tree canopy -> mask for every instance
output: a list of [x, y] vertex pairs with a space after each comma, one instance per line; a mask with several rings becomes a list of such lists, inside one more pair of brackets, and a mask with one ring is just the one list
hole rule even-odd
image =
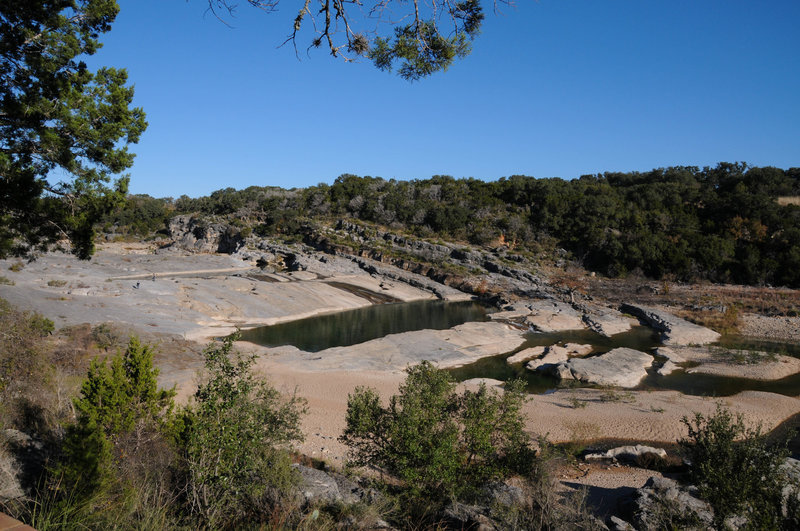
[[133, 88], [127, 85], [127, 73], [124, 69], [102, 68], [93, 73], [82, 59], [95, 53], [102, 46], [98, 38], [109, 30], [119, 10], [117, 2], [113, 0], [5, 0], [0, 3], [0, 256], [26, 254], [66, 237], [72, 241], [74, 254], [87, 259], [93, 252], [93, 224], [118, 201], [122, 200], [127, 189], [127, 178], [116, 176], [132, 165], [134, 155], [126, 147], [136, 142], [147, 126], [142, 108], [132, 108]]
[[[363, 57], [370, 59], [381, 70], [391, 70], [396, 66], [399, 75], [408, 80], [416, 80], [447, 68], [457, 59], [465, 57], [471, 50], [471, 42], [478, 36], [485, 15], [481, 0], [433, 0], [429, 2], [388, 0], [375, 0], [365, 3], [360, 0], [304, 0], [284, 43], [291, 43], [297, 52], [299, 42], [311, 28], [308, 42], [307, 49], [324, 47], [335, 57], [350, 61]], [[238, 5], [232, 0], [208, 0], [209, 9], [218, 16], [233, 12]], [[267, 12], [276, 11], [281, 0], [247, 0], [248, 4]], [[494, 10], [501, 3], [509, 4], [506, 0], [494, 0]]]

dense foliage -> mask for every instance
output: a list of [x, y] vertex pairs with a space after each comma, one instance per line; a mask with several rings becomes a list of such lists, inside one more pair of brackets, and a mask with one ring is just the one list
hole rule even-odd
[[[678, 441], [691, 462], [690, 471], [692, 483], [697, 485], [700, 496], [710, 504], [714, 511], [715, 528], [726, 529], [725, 520], [735, 516], [744, 517], [749, 529], [795, 529], [791, 515], [782, 514], [783, 496], [782, 492], [787, 481], [780, 467], [788, 453], [785, 443], [770, 445], [759, 429], [747, 429], [740, 414], [736, 416], [718, 405], [715, 414], [707, 418], [698, 413], [691, 419], [683, 418], [683, 424], [688, 428], [688, 438]], [[790, 510], [797, 510], [791, 503]]]
[[228, 187], [196, 200], [183, 196], [173, 203], [177, 211], [223, 216], [252, 224], [255, 233], [262, 236], [296, 234], [304, 219], [326, 220], [349, 217], [428, 237], [466, 241], [478, 245], [495, 244], [500, 240], [513, 247], [535, 251], [555, 245], [565, 248], [588, 268], [614, 277], [639, 272], [654, 278], [671, 277], [681, 280], [707, 279], [720, 282], [800, 286], [800, 168], [783, 169], [722, 163], [713, 168], [677, 167], [641, 172], [588, 175], [571, 181], [514, 176], [493, 182], [437, 176], [424, 180], [402, 181], [342, 175], [331, 185], [322, 184], [304, 189], [283, 190], [275, 187], [252, 187], [239, 191]]
[[524, 394], [520, 386], [510, 385], [502, 394], [488, 390], [484, 384], [476, 391], [456, 392], [454, 383], [446, 372], [438, 369], [427, 361], [407, 369], [407, 378], [387, 407], [381, 405], [379, 396], [374, 390], [359, 387], [349, 396], [345, 430], [340, 440], [351, 448], [351, 465], [376, 467], [402, 480], [412, 499], [424, 499], [426, 504], [439, 500], [468, 499], [476, 495], [491, 482], [504, 479], [516, 473], [528, 474], [534, 465], [535, 452], [531, 448], [521, 412]]
[[187, 430], [185, 451], [189, 475], [186, 491], [191, 510], [200, 515], [211, 528], [236, 528], [249, 522], [268, 520], [269, 514], [298, 480], [290, 466], [289, 443], [302, 440], [300, 417], [305, 410], [305, 400], [296, 396], [286, 399], [273, 387], [253, 374], [254, 357], [242, 355], [232, 347], [237, 336], [230, 336], [219, 345], [211, 345], [204, 352], [207, 377], [200, 385], [195, 395], [195, 404], [187, 413]]
[[[25, 254], [65, 237], [71, 240], [75, 254], [86, 259], [93, 253], [93, 224], [117, 202], [123, 199], [127, 186], [125, 177], [112, 182], [112, 178], [132, 165], [134, 155], [127, 150], [128, 144], [137, 142], [146, 125], [143, 110], [131, 107], [133, 88], [127, 85], [126, 70], [104, 68], [91, 72], [82, 58], [93, 54], [100, 48], [99, 35], [108, 31], [119, 10], [117, 2], [108, 0], [4, 0], [0, 5], [0, 171], [0, 255]], [[55, 175], [66, 175], [66, 180], [55, 183]]]
[[63, 446], [64, 457], [58, 471], [59, 481], [82, 495], [92, 495], [112, 482], [122, 459], [140, 459], [152, 450], [151, 441], [162, 436], [169, 438], [175, 431], [173, 411], [175, 390], [160, 389], [157, 383], [158, 369], [153, 367], [153, 348], [132, 337], [124, 353], [112, 357], [110, 365], [105, 361], [93, 360], [81, 388], [81, 397], [73, 401], [78, 419], [67, 431]]

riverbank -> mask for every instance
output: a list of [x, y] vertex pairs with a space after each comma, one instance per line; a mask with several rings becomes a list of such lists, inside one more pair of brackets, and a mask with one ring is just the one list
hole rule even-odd
[[[402, 301], [429, 300], [444, 296], [453, 300], [469, 299], [468, 295], [439, 284], [429, 290], [431, 280], [404, 271], [390, 276], [367, 272], [362, 265], [342, 257], [323, 255], [300, 271], [260, 271], [252, 257], [159, 251], [149, 244], [112, 244], [103, 246], [90, 262], [79, 261], [69, 255], [54, 253], [16, 267], [17, 260], [0, 260], [0, 270], [9, 282], [0, 286], [0, 297], [23, 309], [38, 311], [55, 322], [57, 327], [108, 324], [128, 334], [129, 330], [158, 345], [156, 360], [162, 385], [177, 387], [180, 401], [189, 400], [195, 388], [203, 345], [240, 327], [271, 324], [369, 306], [375, 301], [358, 293], [361, 289]], [[240, 342], [239, 348], [259, 355], [257, 368], [285, 393], [297, 392], [309, 401], [309, 412], [302, 422], [306, 440], [297, 449], [339, 467], [346, 458], [346, 448], [336, 440], [344, 428], [347, 397], [358, 386], [374, 387], [386, 401], [404, 380], [403, 368], [427, 358], [443, 367], [461, 365], [483, 357], [512, 351], [523, 343], [525, 328], [497, 319], [487, 322], [472, 322], [445, 330], [424, 330], [392, 335], [351, 346], [328, 349], [321, 353], [303, 352], [292, 346], [269, 348]], [[686, 434], [680, 418], [694, 413], [711, 414], [719, 403], [744, 416], [748, 424], [770, 430], [800, 412], [800, 398], [765, 392], [747, 391], [719, 399], [685, 395], [675, 391], [622, 391], [611, 389], [560, 389], [550, 394], [532, 395], [524, 408], [528, 431], [535, 436], [546, 435], [553, 442], [617, 439], [670, 444]], [[800, 341], [800, 329], [794, 330], [791, 318], [759, 315], [760, 330], [779, 330], [791, 341]], [[769, 376], [795, 371], [797, 359], [771, 366]], [[613, 479], [616, 486], [639, 487], [643, 481], [633, 473], [628, 480]], [[516, 310], [520, 317], [540, 317], [541, 307]], [[732, 364], [710, 356], [707, 363], [724, 369]], [[564, 316], [567, 302], [553, 306]], [[594, 305], [585, 315], [597, 315]]]

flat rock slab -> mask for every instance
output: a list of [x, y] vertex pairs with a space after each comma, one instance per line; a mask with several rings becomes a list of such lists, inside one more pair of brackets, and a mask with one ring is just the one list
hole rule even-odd
[[659, 448], [643, 445], [628, 445], [610, 449], [606, 452], [600, 453], [589, 454], [584, 457], [585, 460], [628, 460], [632, 461], [641, 456], [647, 454], [655, 454], [662, 458], [667, 458], [667, 453], [663, 448]]
[[525, 341], [524, 332], [500, 322], [470, 322], [445, 330], [423, 330], [393, 334], [355, 345], [329, 348], [315, 353], [304, 352], [289, 346], [258, 350], [276, 357], [281, 361], [291, 362], [307, 371], [328, 370], [401, 370], [425, 360], [433, 362], [441, 368], [455, 367], [471, 363], [483, 357], [498, 355], [518, 348]]
[[525, 320], [526, 324], [540, 332], [554, 332], [568, 330], [577, 330], [586, 328], [581, 314], [568, 304], [559, 301], [549, 300], [542, 300], [533, 302], [529, 305], [531, 312]]
[[637, 324], [636, 320], [626, 316], [617, 310], [595, 304], [591, 304], [582, 306], [583, 314], [583, 320], [588, 328], [604, 336], [608, 337], [625, 332], [630, 331], [633, 326]]
[[589, 358], [572, 358], [564, 362], [559, 363], [549, 372], [563, 379], [568, 375], [573, 379], [586, 383], [607, 386], [616, 386], [626, 388], [636, 387], [647, 374], [646, 370], [653, 363], [653, 357], [646, 353], [627, 348], [616, 348], [604, 354]]
[[546, 348], [544, 353], [540, 358], [532, 360], [526, 364], [526, 369], [534, 371], [540, 367], [546, 365], [554, 365], [568, 360], [569, 356], [569, 352], [565, 347], [554, 345]]
[[721, 337], [719, 333], [704, 327], [691, 323], [668, 312], [651, 307], [629, 304], [625, 304], [621, 306], [621, 311], [637, 316], [655, 329], [662, 333], [662, 341], [668, 345], [684, 346], [693, 345], [703, 345], [715, 342]]
[[700, 364], [685, 371], [690, 374], [703, 374], [766, 381], [778, 380], [795, 374], [800, 373], [800, 359], [790, 356], [754, 351], [744, 351], [713, 346], [707, 347], [686, 347], [660, 348], [655, 351], [658, 355], [666, 355], [669, 359], [664, 366], [679, 359]]
[[538, 346], [523, 350], [506, 358], [506, 363], [510, 365], [527, 361], [531, 359], [540, 357], [545, 351], [547, 347], [543, 346]]

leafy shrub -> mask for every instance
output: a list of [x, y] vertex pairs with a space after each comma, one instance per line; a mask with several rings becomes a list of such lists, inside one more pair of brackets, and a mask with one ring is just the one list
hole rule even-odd
[[7, 285], [14, 286], [15, 282], [11, 280], [4, 276], [0, 276], [0, 285]]
[[524, 401], [523, 384], [519, 382], [508, 384], [503, 394], [488, 390], [484, 384], [476, 391], [467, 391], [459, 395], [450, 376], [427, 361], [406, 370], [408, 375], [398, 394], [391, 398], [388, 407], [383, 407], [375, 390], [359, 387], [349, 396], [345, 431], [339, 440], [350, 446], [351, 465], [376, 467], [395, 476], [403, 482], [410, 497], [430, 502], [473, 498], [488, 484], [516, 473], [527, 474], [533, 468], [535, 453], [525, 432], [521, 408]]
[[750, 527], [761, 529], [776, 529], [780, 526], [782, 493], [785, 480], [780, 468], [787, 454], [786, 443], [770, 446], [758, 428], [752, 429], [745, 427], [742, 416], [735, 416], [718, 404], [714, 415], [707, 418], [697, 412], [692, 420], [685, 417], [681, 420], [688, 430], [688, 437], [678, 442], [690, 460], [690, 475], [693, 482], [698, 487], [700, 496], [714, 508], [714, 522], [717, 529], [725, 529], [725, 519], [735, 515], [741, 515], [748, 519]]
[[62, 287], [66, 285], [68, 281], [61, 279], [52, 279], [47, 282], [47, 286], [52, 287]]
[[220, 346], [211, 345], [204, 352], [207, 377], [195, 393], [195, 402], [186, 415], [185, 449], [188, 469], [187, 494], [192, 511], [205, 519], [212, 528], [236, 526], [245, 522], [266, 521], [272, 509], [283, 500], [298, 478], [292, 468], [287, 448], [290, 442], [302, 440], [300, 417], [305, 411], [305, 399], [295, 396], [285, 400], [274, 387], [252, 375], [253, 356], [244, 356], [232, 348], [238, 334], [225, 339]]
[[104, 361], [93, 360], [81, 388], [81, 397], [73, 402], [78, 415], [76, 423], [68, 428], [64, 441], [63, 460], [57, 469], [57, 475], [67, 488], [87, 497], [105, 487], [114, 479], [122, 457], [129, 458], [143, 448], [149, 448], [155, 434], [164, 434], [168, 437], [175, 431], [173, 410], [175, 391], [158, 388], [156, 379], [159, 372], [153, 365], [153, 351], [150, 346], [141, 344], [137, 337], [131, 337], [125, 353], [112, 357], [110, 366]]

